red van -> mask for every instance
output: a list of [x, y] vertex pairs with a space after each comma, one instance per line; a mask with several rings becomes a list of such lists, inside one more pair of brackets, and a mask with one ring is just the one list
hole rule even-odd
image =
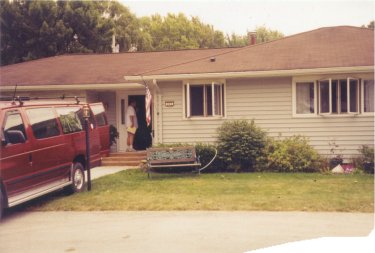
[[[50, 192], [60, 189], [65, 188], [71, 192], [81, 192], [84, 188], [85, 182], [84, 169], [86, 165], [85, 153], [86, 147], [82, 105], [74, 103], [70, 104], [60, 102], [36, 102], [27, 101], [23, 102], [0, 102], [0, 135], [1, 139], [0, 158], [0, 218], [4, 208], [14, 206]], [[102, 155], [106, 155], [109, 150], [109, 128], [102, 103], [89, 105], [91, 109], [90, 128], [90, 158], [92, 166], [100, 165]]]

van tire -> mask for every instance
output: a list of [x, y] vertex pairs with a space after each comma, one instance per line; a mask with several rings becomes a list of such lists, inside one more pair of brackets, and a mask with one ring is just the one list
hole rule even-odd
[[68, 189], [68, 193], [70, 193], [83, 192], [85, 188], [85, 177], [84, 168], [82, 164], [78, 162], [76, 162], [73, 164], [72, 177], [72, 183], [70, 187]]

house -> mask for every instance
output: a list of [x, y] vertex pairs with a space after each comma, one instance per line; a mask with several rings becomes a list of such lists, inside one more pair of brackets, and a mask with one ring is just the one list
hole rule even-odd
[[238, 48], [208, 49], [95, 55], [64, 55], [7, 66], [0, 68], [2, 93], [12, 93], [17, 85], [17, 95], [46, 96], [76, 95], [83, 96], [90, 102], [101, 101], [105, 104], [111, 124], [116, 125], [120, 133], [120, 141], [113, 151], [126, 151], [126, 136], [124, 120], [128, 99], [133, 97], [143, 104], [146, 84], [153, 94], [152, 115], [153, 143], [214, 142], [216, 138], [216, 129], [226, 120], [243, 119], [254, 120], [257, 125], [268, 132], [269, 136], [278, 137], [301, 135], [308, 137], [311, 144], [322, 154], [340, 154], [348, 158], [358, 155], [358, 148], [362, 145], [374, 145], [374, 29], [340, 26], [322, 28], [269, 42]]

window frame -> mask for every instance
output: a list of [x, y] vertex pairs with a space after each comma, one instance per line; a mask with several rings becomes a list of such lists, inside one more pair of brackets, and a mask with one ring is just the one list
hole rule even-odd
[[[45, 107], [41, 107], [29, 108], [25, 109], [26, 114], [32, 131], [33, 136], [36, 140], [40, 140], [52, 138], [54, 137], [61, 136], [63, 133], [58, 119], [57, 114], [53, 106], [49, 106]], [[37, 110], [43, 110], [47, 109], [51, 111], [49, 112], [52, 112], [53, 118], [50, 118], [46, 121], [34, 122], [33, 118], [29, 112]], [[41, 136], [37, 135], [37, 130], [40, 130], [33, 125], [38, 126], [36, 125], [45, 122], [49, 122], [47, 121], [53, 122], [56, 124], [53, 124], [55, 132], [50, 133], [50, 134], [45, 136]]]
[[[369, 75], [365, 75], [360, 77], [357, 77], [349, 75], [335, 75], [324, 77], [320, 76], [302, 77], [293, 77], [292, 84], [292, 116], [296, 118], [303, 117], [301, 118], [318, 117], [340, 117], [369, 116], [373, 116], [375, 112], [364, 112], [364, 80], [373, 80], [373, 77]], [[314, 83], [314, 113], [297, 113], [297, 87], [298, 83]], [[340, 84], [340, 80], [346, 80], [347, 106], [347, 112], [341, 112], [341, 98], [339, 102], [337, 99], [337, 113], [332, 111], [332, 80], [337, 80], [338, 86], [339, 88]], [[321, 106], [320, 101], [321, 97], [320, 82], [327, 81], [329, 82], [329, 112], [321, 112]], [[356, 97], [357, 102], [356, 105], [357, 111], [355, 112], [350, 111], [350, 101], [353, 97], [350, 93], [350, 80], [357, 80]], [[340, 98], [340, 88], [337, 89], [338, 99]]]
[[365, 93], [364, 84], [365, 86], [365, 81], [373, 80], [373, 82], [375, 78], [373, 77], [369, 78], [362, 78], [360, 82], [361, 89], [360, 90], [360, 97], [361, 103], [360, 107], [361, 111], [362, 114], [368, 116], [374, 116], [375, 113], [373, 112], [365, 112], [365, 107], [364, 109], [365, 103], [365, 96], [364, 91]]
[[[318, 100], [317, 98], [318, 94], [317, 89], [317, 85], [318, 85], [316, 80], [308, 78], [304, 79], [297, 79], [293, 80], [292, 85], [292, 103], [293, 117], [305, 117], [303, 118], [317, 117], [318, 115]], [[312, 113], [297, 113], [297, 84], [300, 83], [313, 83], [314, 85], [314, 112]]]
[[[321, 115], [355, 115], [360, 114], [360, 103], [361, 103], [359, 94], [360, 94], [360, 78], [346, 77], [348, 78], [329, 78], [318, 80], [317, 83], [318, 101], [319, 99], [318, 108], [318, 114]], [[320, 82], [328, 81], [329, 87], [329, 112], [321, 112], [321, 103], [320, 105], [321, 93]], [[350, 91], [350, 84], [351, 80], [355, 80], [357, 82], [356, 93], [356, 101], [357, 101], [356, 105], [357, 111], [352, 112], [350, 107], [350, 102], [352, 98], [352, 95]], [[341, 81], [346, 80], [346, 112], [342, 112], [341, 95], [343, 92], [341, 88]], [[337, 112], [333, 112], [333, 81], [337, 81], [337, 95], [336, 102]]]
[[[29, 137], [27, 131], [27, 126], [20, 110], [16, 109], [9, 109], [4, 112], [4, 119], [1, 126], [1, 138], [4, 139], [2, 138], [6, 139], [6, 130], [5, 128], [8, 121], [9, 116], [12, 115], [18, 114], [20, 117], [23, 127], [20, 131], [23, 133], [25, 139], [25, 143], [29, 141]], [[13, 145], [24, 144], [22, 143], [10, 143], [9, 141], [9, 144]]]
[[[182, 87], [183, 114], [183, 119], [187, 120], [202, 119], [208, 120], [211, 119], [226, 118], [226, 84], [225, 80], [196, 80], [192, 81], [190, 80], [188, 81], [184, 81]], [[191, 116], [191, 93], [190, 86], [202, 86], [203, 90], [203, 115], [197, 115]], [[211, 111], [212, 115], [207, 115], [208, 110], [207, 105], [207, 87], [211, 87]], [[217, 114], [216, 106], [217, 104], [215, 99], [216, 95], [215, 87], [217, 90], [217, 86], [219, 86], [220, 93], [219, 98], [219, 104], [220, 112], [221, 113]]]

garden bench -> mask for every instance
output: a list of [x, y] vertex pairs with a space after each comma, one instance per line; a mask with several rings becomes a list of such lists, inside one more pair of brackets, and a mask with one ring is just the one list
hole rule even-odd
[[[195, 147], [186, 146], [188, 147], [161, 148], [147, 148], [147, 171], [149, 179], [150, 175], [152, 169], [157, 168], [172, 168], [195, 167], [197, 168], [201, 166], [201, 164], [199, 161], [199, 157], [197, 157]], [[198, 174], [201, 171], [198, 169]]]

